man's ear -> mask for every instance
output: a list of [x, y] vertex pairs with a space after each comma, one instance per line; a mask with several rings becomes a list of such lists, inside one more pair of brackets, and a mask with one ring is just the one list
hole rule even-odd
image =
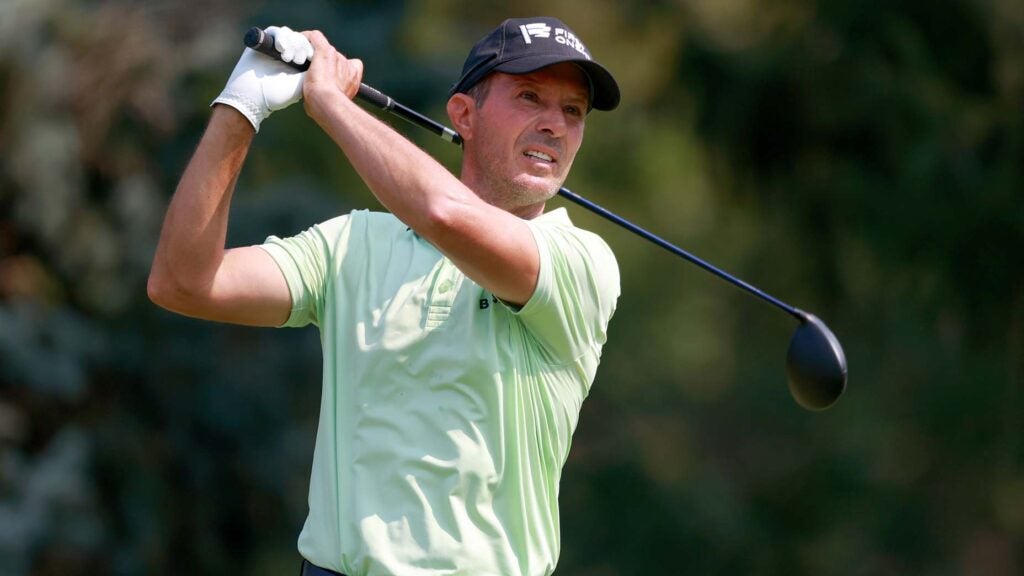
[[459, 133], [463, 140], [470, 140], [473, 136], [473, 127], [475, 118], [476, 106], [475, 100], [471, 96], [461, 93], [456, 93], [450, 97], [446, 107], [448, 116], [454, 130]]

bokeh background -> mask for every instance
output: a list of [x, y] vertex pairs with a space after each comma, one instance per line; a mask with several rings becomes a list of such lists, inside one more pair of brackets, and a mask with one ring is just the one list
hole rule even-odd
[[[567, 186], [825, 320], [844, 344], [850, 367], [849, 391], [833, 409], [817, 414], [799, 409], [787, 392], [783, 359], [795, 324], [789, 317], [588, 213], [569, 207], [577, 224], [603, 234], [619, 256], [624, 288], [594, 390], [586, 402], [562, 483], [562, 575], [704, 574], [817, 575], [1016, 575], [1024, 573], [1024, 13], [1020, 0], [743, 0], [424, 2], [4, 0], [0, 3], [0, 574], [21, 575], [294, 574], [319, 402], [320, 352], [317, 331], [241, 329], [176, 317], [148, 303], [144, 286], [164, 209], [241, 48], [241, 36], [253, 24], [322, 29], [342, 50], [365, 59], [367, 82], [438, 119], [468, 46], [505, 16], [548, 14], [566, 19], [619, 79], [624, 98], [618, 111], [590, 115], [584, 146]], [[330, 142], [296, 105], [269, 118], [254, 144], [232, 208], [231, 244], [257, 243], [269, 234], [288, 235], [338, 213], [378, 205]], [[388, 119], [455, 171], [459, 150]]]

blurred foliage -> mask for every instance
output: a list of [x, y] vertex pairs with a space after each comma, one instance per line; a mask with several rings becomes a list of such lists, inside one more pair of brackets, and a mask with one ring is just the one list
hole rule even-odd
[[[258, 3], [93, 0], [7, 0], [0, 4], [0, 568], [3, 574], [275, 574], [295, 572], [319, 398], [320, 352], [316, 331], [255, 330], [197, 322], [160, 311], [145, 298], [145, 280], [165, 206], [251, 24], [321, 28], [340, 48], [365, 60], [367, 80], [411, 107], [443, 120], [444, 95], [472, 42], [506, 15], [551, 14], [567, 20], [619, 79], [625, 96], [619, 111], [593, 114], [569, 187], [827, 321], [846, 349], [851, 371], [848, 395], [826, 413], [805, 413], [787, 396], [783, 360], [792, 320], [592, 215], [570, 208], [576, 223], [603, 234], [620, 257], [624, 291], [594, 390], [586, 403], [562, 483], [563, 551], [558, 574], [833, 574], [1012, 575], [1024, 570], [1024, 15], [1017, 0], [859, 1], [751, 0], [555, 3], [265, 1]], [[290, 234], [352, 207], [378, 207], [344, 160], [297, 106], [275, 114], [256, 139], [233, 206], [231, 244], [256, 243], [269, 234]], [[417, 131], [397, 126], [456, 171], [459, 152]]]

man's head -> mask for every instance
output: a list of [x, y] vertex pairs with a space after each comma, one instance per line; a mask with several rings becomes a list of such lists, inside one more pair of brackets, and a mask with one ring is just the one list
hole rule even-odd
[[539, 17], [507, 20], [475, 44], [466, 60], [460, 79], [452, 88], [448, 108], [450, 119], [464, 139], [463, 180], [491, 203], [512, 210], [539, 205], [555, 194], [565, 179], [582, 139], [584, 118], [591, 108], [610, 111], [619, 103], [619, 91], [614, 79], [603, 66], [592, 60], [584, 44], [565, 24], [554, 18]]

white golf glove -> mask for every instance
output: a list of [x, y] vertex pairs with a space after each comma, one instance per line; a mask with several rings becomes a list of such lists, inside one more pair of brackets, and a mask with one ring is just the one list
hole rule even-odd
[[[244, 115], [258, 133], [261, 122], [274, 111], [283, 109], [301, 99], [303, 91], [304, 72], [300, 72], [288, 65], [246, 47], [224, 89], [211, 105], [219, 103], [231, 106]], [[275, 47], [281, 54], [282, 61], [302, 64], [313, 57], [313, 47], [305, 36], [286, 27], [271, 26], [265, 30], [275, 37]]]

